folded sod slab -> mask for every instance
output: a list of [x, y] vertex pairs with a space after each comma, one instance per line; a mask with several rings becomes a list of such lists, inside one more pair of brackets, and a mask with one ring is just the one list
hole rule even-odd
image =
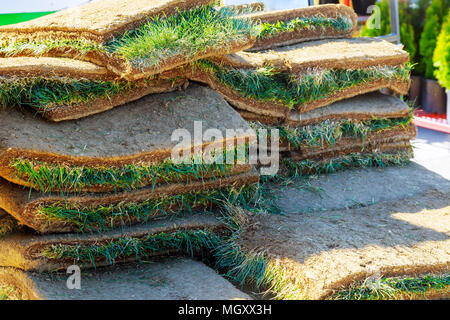
[[41, 233], [84, 232], [103, 231], [135, 224], [146, 224], [151, 221], [175, 215], [189, 214], [193, 211], [211, 210], [215, 207], [223, 205], [225, 201], [238, 202], [244, 204], [252, 200], [259, 181], [259, 175], [256, 170], [252, 171], [231, 176], [187, 183], [175, 183], [163, 185], [156, 189], [151, 186], [132, 191], [75, 195], [43, 194], [39, 192], [26, 190], [2, 179], [0, 181], [0, 207], [6, 211], [21, 223]]
[[303, 8], [250, 13], [244, 16], [260, 23], [260, 32], [257, 37], [257, 40], [253, 47], [246, 50], [253, 51], [264, 50], [282, 46], [292, 45], [300, 42], [332, 38], [343, 38], [350, 37], [356, 31], [357, 25], [357, 15], [349, 6], [329, 4], [328, 5], [312, 6]]
[[71, 265], [75, 264], [84, 269], [110, 265], [121, 262], [134, 261], [149, 257], [173, 255], [177, 254], [191, 256], [200, 255], [217, 246], [221, 239], [221, 235], [227, 232], [222, 223], [216, 217], [209, 215], [193, 215], [188, 217], [170, 219], [162, 222], [118, 230], [100, 234], [91, 234], [37, 235], [33, 233], [26, 233], [12, 234], [0, 239], [0, 267], [12, 267], [23, 270], [40, 272], [64, 269]]
[[[195, 180], [220, 178], [249, 171], [251, 167], [247, 162], [238, 163], [238, 159], [230, 162], [224, 154], [229, 147], [247, 150], [247, 146], [255, 140], [255, 134], [237, 112], [231, 108], [221, 96], [212, 90], [198, 85], [193, 85], [186, 90], [163, 94], [148, 95], [141, 99], [109, 111], [79, 120], [59, 123], [51, 123], [36, 117], [30, 112], [11, 109], [0, 110], [0, 125], [3, 129], [0, 133], [0, 176], [16, 184], [33, 188], [42, 192], [105, 192], [137, 189], [146, 186], [156, 187], [165, 183], [188, 183]], [[205, 139], [195, 139], [195, 134], [202, 134], [211, 129], [218, 130], [222, 136]], [[178, 138], [172, 139], [172, 135], [177, 129], [184, 130], [188, 141]], [[205, 157], [223, 155], [223, 161], [205, 161]], [[173, 159], [172, 152], [186, 160], [180, 163]], [[227, 131], [234, 131], [234, 135], [227, 135]]]
[[230, 282], [219, 275], [211, 268], [203, 263], [192, 258], [181, 257], [155, 258], [144, 262], [122, 264], [82, 271], [82, 290], [72, 290], [67, 288], [67, 271], [41, 273], [20, 270], [15, 268], [0, 268], [0, 300], [163, 300], [231, 300], [238, 299], [251, 300], [250, 296], [235, 288]]
[[253, 45], [257, 32], [253, 22], [249, 19], [237, 16], [233, 10], [225, 8], [217, 9], [209, 5], [210, 0], [198, 0], [182, 1], [178, 0], [154, 1], [141, 0], [137, 1], [100, 0], [23, 23], [0, 27], [0, 56], [8, 57], [15, 56], [39, 56], [68, 57], [95, 63], [128, 80], [142, 79], [199, 59], [217, 55], [232, 53], [249, 48]]
[[[266, 125], [256, 122], [248, 122], [258, 135], [270, 134], [273, 130], [278, 130], [278, 147], [280, 151], [290, 151], [295, 150], [307, 154], [319, 151], [332, 149], [336, 146], [349, 146], [355, 143], [369, 143], [373, 140], [386, 139], [399, 139], [410, 140], [416, 137], [416, 129], [412, 122], [413, 118], [411, 109], [409, 116], [400, 118], [374, 118], [370, 120], [362, 121], [352, 119], [340, 120], [327, 120], [303, 126], [270, 125]], [[272, 141], [268, 137], [267, 141]]]
[[286, 119], [293, 109], [301, 114], [330, 104], [334, 102], [384, 88], [388, 88], [399, 94], [406, 95], [410, 82], [410, 68], [408, 54], [394, 45], [382, 40], [363, 38], [324, 40], [283, 47], [273, 51], [258, 53], [241, 52], [207, 60], [200, 60], [178, 72], [183, 73], [191, 80], [206, 83], [226, 98], [228, 102], [238, 109], [268, 117]]
[[372, 92], [335, 102], [329, 105], [306, 112], [300, 113], [293, 109], [288, 115], [286, 119], [269, 117], [242, 110], [237, 110], [244, 119], [250, 122], [257, 122], [267, 125], [283, 125], [291, 127], [296, 127], [310, 125], [323, 121], [339, 121], [343, 120], [362, 121], [377, 119], [406, 118], [410, 116], [411, 108], [403, 101], [395, 97], [383, 94], [379, 92]]
[[22, 230], [23, 230], [22, 226], [17, 222], [18, 221], [6, 212], [4, 210], [0, 209], [0, 238], [5, 236], [11, 233], [18, 232]]
[[[356, 283], [372, 279], [392, 277], [402, 277], [419, 278], [425, 275], [436, 275], [448, 273], [450, 265], [448, 212], [450, 205], [448, 194], [434, 190], [421, 195], [391, 202], [381, 202], [373, 205], [353, 208], [346, 210], [330, 210], [283, 215], [251, 215], [244, 224], [235, 228], [235, 232], [217, 252], [217, 268], [237, 284], [251, 288], [252, 292], [263, 292], [277, 299], [328, 299], [351, 288]], [[448, 283], [447, 290], [432, 290], [435, 297], [448, 298]]]
[[22, 108], [31, 108], [48, 120], [55, 122], [78, 119], [108, 110], [115, 107], [138, 99], [149, 94], [169, 92], [187, 87], [188, 83], [185, 79], [177, 78], [167, 78], [162, 74], [134, 82], [122, 80], [105, 68], [88, 62], [64, 58], [39, 57], [17, 57], [15, 58], [0, 58], [0, 108], [10, 109], [15, 107]]

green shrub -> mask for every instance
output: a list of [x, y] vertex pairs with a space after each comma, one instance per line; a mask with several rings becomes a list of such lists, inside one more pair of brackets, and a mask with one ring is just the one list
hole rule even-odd
[[423, 63], [425, 69], [424, 72], [424, 76], [430, 79], [434, 79], [434, 74], [435, 68], [433, 64], [433, 55], [436, 47], [437, 39], [439, 35], [441, 28], [443, 22], [447, 13], [450, 4], [450, 0], [432, 0], [430, 5], [426, 11], [425, 23], [423, 32], [421, 36], [419, 45], [421, 58], [421, 63]]
[[450, 14], [448, 14], [444, 24], [438, 38], [436, 47], [433, 58], [434, 66], [437, 68], [434, 73], [437, 79], [442, 86], [450, 90]]
[[[403, 45], [405, 50], [409, 53], [411, 62], [414, 62], [416, 57], [417, 47], [415, 39], [415, 33], [411, 16], [414, 9], [410, 6], [410, 0], [399, 3], [400, 36], [400, 40]], [[366, 36], [373, 37], [391, 34], [390, 17], [390, 0], [383, 0], [377, 3], [380, 9], [380, 28], [370, 28], [366, 25], [361, 28], [361, 36]], [[372, 16], [375, 14], [375, 11]]]

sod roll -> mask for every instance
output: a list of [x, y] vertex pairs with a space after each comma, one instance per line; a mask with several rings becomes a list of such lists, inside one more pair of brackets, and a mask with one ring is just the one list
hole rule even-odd
[[103, 234], [91, 234], [39, 235], [32, 233], [24, 233], [12, 234], [1, 239], [0, 254], [0, 266], [17, 268], [22, 270], [39, 272], [65, 269], [69, 266], [75, 264], [84, 269], [102, 266], [108, 266], [119, 262], [134, 261], [152, 256], [161, 256], [171, 254], [178, 254], [190, 256], [200, 254], [214, 245], [224, 231], [223, 226], [217, 218], [207, 215], [198, 215], [182, 218], [172, 219], [162, 222], [129, 228], [124, 228], [119, 231], [114, 231]]
[[381, 89], [388, 88], [399, 94], [406, 95], [410, 82], [410, 67], [407, 63], [409, 58], [407, 53], [396, 46], [383, 40], [363, 38], [354, 38], [350, 39], [324, 40], [283, 47], [272, 51], [257, 53], [241, 52], [234, 54], [195, 62], [192, 67], [186, 67], [177, 74], [184, 74], [191, 80], [206, 83], [221, 94], [235, 107], [241, 110], [281, 120], [287, 118], [292, 109], [303, 113], [331, 104], [331, 103]]
[[210, 0], [196, 0], [182, 1], [178, 0], [138, 1], [101, 0], [74, 8], [57, 12], [31, 21], [0, 27], [0, 56], [38, 56], [67, 57], [90, 62], [103, 66], [119, 76], [128, 80], [142, 79], [199, 59], [222, 54], [227, 54], [250, 48], [254, 43], [257, 31], [252, 21], [246, 18], [236, 16], [234, 11], [227, 9], [216, 9], [209, 5]]
[[397, 98], [377, 92], [372, 92], [336, 102], [326, 106], [302, 113], [292, 110], [288, 115], [286, 119], [266, 116], [246, 111], [238, 110], [239, 114], [247, 121], [258, 122], [268, 125], [282, 124], [293, 127], [305, 125], [311, 125], [323, 121], [329, 121], [349, 120], [364, 121], [374, 119], [387, 119], [407, 117], [411, 110], [409, 106], [404, 102]]
[[0, 180], [0, 207], [6, 211], [20, 222], [42, 233], [102, 231], [121, 227], [125, 225], [144, 224], [151, 220], [163, 218], [172, 215], [176, 215], [208, 209], [220, 204], [225, 200], [246, 201], [251, 198], [252, 192], [259, 180], [259, 175], [256, 170], [231, 176], [187, 183], [177, 183], [162, 185], [158, 188], [147, 187], [137, 190], [112, 193], [80, 194], [44, 194], [27, 190], [4, 180]]
[[[205, 87], [194, 85], [184, 91], [146, 96], [139, 100], [103, 113], [76, 121], [55, 124], [36, 118], [31, 112], [5, 109], [0, 110], [0, 125], [3, 129], [0, 133], [0, 176], [17, 184], [29, 186], [42, 191], [94, 191], [92, 192], [132, 189], [162, 182], [181, 182], [193, 179], [249, 171], [248, 163], [235, 169], [233, 161], [230, 165], [212, 164], [200, 162], [198, 166], [194, 166], [194, 158], [203, 156], [216, 149], [231, 145], [239, 147], [254, 141], [255, 136], [246, 122], [226, 102], [219, 94]], [[173, 150], [192, 157], [187, 164], [176, 164], [171, 159]], [[218, 130], [221, 136], [197, 139], [195, 135], [203, 134], [210, 129]], [[177, 137], [171, 138], [176, 129], [184, 130], [185, 138]], [[226, 133], [234, 129], [235, 135]]]
[[285, 46], [307, 41], [317, 40], [331, 38], [342, 38], [351, 37], [357, 28], [357, 16], [353, 10], [348, 6], [342, 5], [326, 4], [328, 5], [313, 6], [302, 8], [251, 13], [245, 16], [262, 24], [260, 33], [255, 44], [247, 51], [254, 51], [272, 49], [276, 47]]
[[59, 11], [36, 19], [12, 25], [9, 25], [0, 27], [0, 38], [9, 38], [22, 37], [47, 39], [55, 37], [62, 39], [81, 39], [103, 42], [110, 40], [116, 36], [133, 29], [147, 21], [149, 17], [163, 15], [164, 13], [168, 15], [180, 11], [188, 10], [197, 6], [205, 5], [213, 1], [207, 0], [158, 0], [154, 1], [142, 0], [98, 0], [76, 7]]

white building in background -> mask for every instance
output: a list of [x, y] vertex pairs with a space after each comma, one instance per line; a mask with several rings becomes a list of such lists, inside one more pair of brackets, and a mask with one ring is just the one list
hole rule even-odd
[[54, 11], [76, 6], [85, 3], [92, 1], [93, 0], [0, 0], [0, 14], [11, 13], [37, 12]]

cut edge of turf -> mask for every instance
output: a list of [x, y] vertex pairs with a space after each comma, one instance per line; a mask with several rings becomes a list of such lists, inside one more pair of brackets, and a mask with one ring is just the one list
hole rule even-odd
[[208, 229], [200, 229], [198, 230], [178, 230], [174, 232], [162, 232], [155, 234], [145, 236], [140, 238], [126, 237], [110, 240], [105, 243], [89, 244], [54, 244], [45, 246], [39, 250], [39, 256], [50, 260], [65, 261], [69, 260], [84, 263], [91, 263], [95, 268], [97, 260], [104, 259], [110, 266], [118, 260], [134, 257], [138, 260], [144, 257], [176, 251], [192, 256], [213, 248], [221, 241], [221, 237], [213, 231]]
[[272, 102], [284, 105], [288, 110], [316, 100], [321, 99], [332, 93], [376, 80], [396, 81], [409, 81], [412, 65], [408, 63], [396, 66], [376, 66], [360, 69], [351, 70], [310, 68], [300, 75], [294, 75], [284, 71], [280, 71], [271, 66], [266, 66], [256, 69], [242, 69], [223, 66], [205, 58], [192, 63], [192, 71], [195, 75], [196, 68], [211, 75], [221, 84], [240, 95], [247, 98], [251, 98], [263, 102]]

